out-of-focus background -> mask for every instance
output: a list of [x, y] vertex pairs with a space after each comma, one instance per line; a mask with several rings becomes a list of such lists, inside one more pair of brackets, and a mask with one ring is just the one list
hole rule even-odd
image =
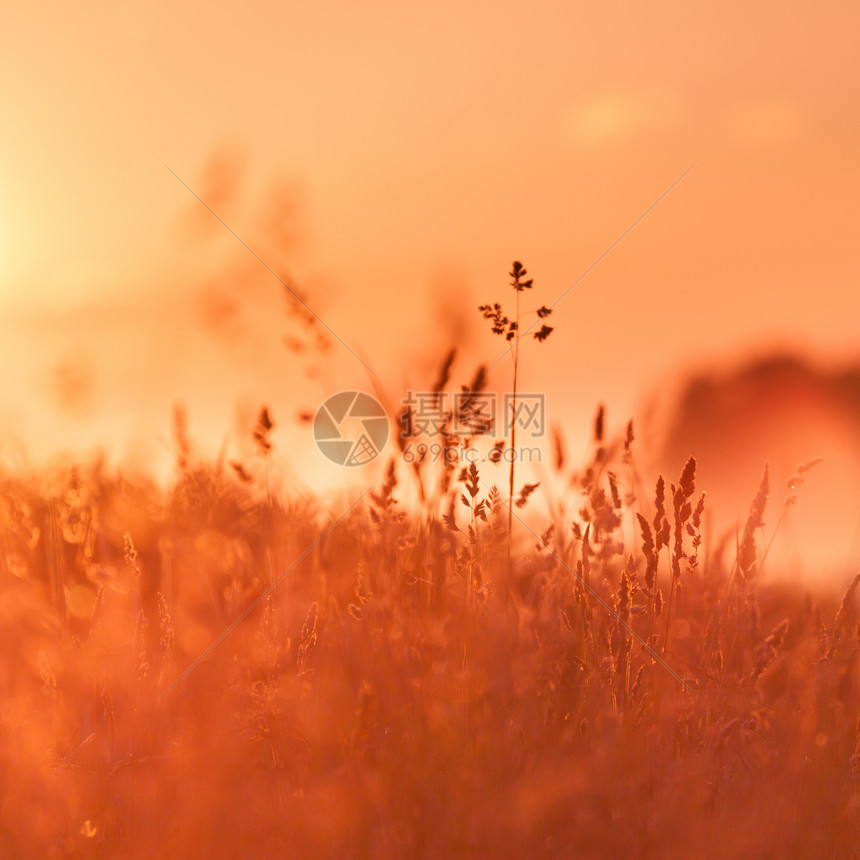
[[[169, 469], [172, 404], [186, 404], [191, 437], [210, 455], [226, 444], [239, 457], [261, 404], [270, 406], [285, 470], [307, 486], [343, 485], [345, 472], [322, 459], [295, 415], [345, 387], [372, 389], [362, 358], [394, 401], [406, 387], [427, 388], [447, 348], [458, 345], [457, 382], [500, 357], [502, 341], [490, 334], [475, 307], [489, 300], [512, 304], [507, 272], [514, 257], [523, 260], [536, 282], [532, 303], [554, 305], [554, 334], [545, 344], [525, 343], [520, 387], [547, 393], [548, 419], [563, 427], [572, 451], [585, 444], [596, 404], [604, 401], [614, 430], [659, 398], [652, 426], [659, 427], [687, 375], [722, 371], [730, 377], [748, 359], [779, 351], [801, 356], [825, 379], [855, 359], [860, 309], [856, 236], [860, 212], [859, 7], [844, 3], [725, 3], [715, 10], [665, 0], [656, 4], [438, 3], [429, 8], [391, 2], [271, 5], [252, 1], [239, 4], [34, 4], [3, 9], [0, 32], [0, 95], [5, 124], [0, 154], [0, 417], [3, 455], [12, 463], [105, 446], [114, 461], [164, 474]], [[317, 350], [317, 330], [290, 308], [278, 277], [294, 286], [331, 330], [326, 354]], [[745, 463], [746, 426], [740, 421], [711, 457]], [[857, 426], [847, 421], [839, 454], [860, 459]], [[817, 410], [806, 401], [772, 424], [777, 431]], [[509, 361], [490, 371], [495, 391], [509, 387]], [[810, 458], [833, 441], [827, 429], [808, 444]], [[670, 469], [680, 450], [652, 457]]]

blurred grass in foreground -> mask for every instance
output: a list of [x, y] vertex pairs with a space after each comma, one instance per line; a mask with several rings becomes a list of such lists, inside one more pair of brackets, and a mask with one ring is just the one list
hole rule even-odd
[[761, 519], [767, 500], [766, 477], [733, 558], [701, 557], [701, 508], [692, 459], [677, 482], [638, 496], [631, 427], [622, 446], [605, 446], [598, 434], [588, 467], [569, 479], [580, 510], [571, 521], [558, 516], [535, 538], [515, 522], [512, 582], [508, 582], [507, 504], [477, 470], [449, 473], [434, 505], [406, 512], [396, 499], [404, 476], [392, 465], [383, 484], [339, 521], [314, 501], [289, 499], [250, 466], [197, 462], [181, 444], [176, 479], [168, 491], [106, 474], [96, 463], [55, 474], [0, 477], [0, 855], [11, 858], [556, 857], [853, 857], [860, 837], [858, 633], [854, 579], [843, 599], [759, 580]]

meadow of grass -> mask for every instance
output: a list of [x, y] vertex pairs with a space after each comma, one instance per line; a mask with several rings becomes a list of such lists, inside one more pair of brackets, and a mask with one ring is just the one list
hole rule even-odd
[[[702, 503], [691, 458], [674, 482], [638, 482], [632, 428], [616, 446], [604, 444], [601, 412], [587, 466], [575, 473], [556, 463], [579, 510], [571, 517], [553, 516], [536, 535], [515, 518], [512, 566], [508, 561], [508, 510], [504, 494], [491, 485], [492, 463], [464, 471], [451, 465], [408, 511], [399, 497], [406, 481], [431, 481], [430, 472], [389, 466], [371, 493], [352, 507], [284, 497], [262, 464], [199, 462], [179, 434], [176, 478], [167, 489], [109, 473], [99, 462], [43, 474], [4, 474], [0, 480], [0, 856], [7, 858], [380, 858], [384, 857], [787, 858], [859, 857], [860, 813], [857, 578], [838, 597], [763, 579], [761, 531], [768, 491], [766, 474], [733, 554], [708, 556], [701, 533]], [[267, 455], [268, 414], [256, 434], [261, 454]]]

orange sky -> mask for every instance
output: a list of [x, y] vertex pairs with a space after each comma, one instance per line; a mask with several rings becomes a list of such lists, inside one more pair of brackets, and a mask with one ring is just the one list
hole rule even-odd
[[[471, 3], [266, 4], [31, 4], [1, 12], [0, 93], [4, 132], [0, 146], [0, 361], [5, 380], [0, 406], [6, 451], [17, 434], [35, 454], [104, 440], [117, 452], [163, 461], [172, 403], [181, 398], [189, 405], [191, 430], [210, 451], [232, 427], [237, 400], [249, 415], [264, 401], [284, 426], [297, 408], [314, 408], [324, 395], [348, 386], [369, 387], [364, 369], [337, 344], [322, 378], [310, 381], [280, 340], [297, 327], [285, 317], [280, 285], [168, 170], [166, 164], [275, 270], [293, 277], [327, 325], [372, 363], [389, 391], [426, 386], [443, 351], [455, 337], [468, 352], [457, 382], [469, 377], [477, 360], [495, 360], [500, 346], [478, 318], [477, 303], [508, 299], [507, 270], [518, 257], [535, 277], [535, 303], [554, 302], [692, 163], [697, 166], [556, 306], [554, 338], [523, 357], [523, 387], [547, 389], [552, 417], [583, 433], [599, 399], [620, 425], [666, 371], [786, 343], [833, 360], [855, 351], [860, 313], [856, 236], [860, 213], [859, 6], [846, 3], [724, 3], [708, 9], [674, 1], [649, 4]], [[310, 471], [324, 470], [312, 448], [293, 440]], [[492, 383], [505, 390], [508, 368], [501, 364]]]

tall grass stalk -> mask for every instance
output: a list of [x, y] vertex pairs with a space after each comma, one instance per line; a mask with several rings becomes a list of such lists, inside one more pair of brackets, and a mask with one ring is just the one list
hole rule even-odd
[[[515, 479], [517, 406], [519, 355], [521, 315], [520, 293], [533, 288], [533, 279], [525, 277], [529, 274], [520, 261], [514, 261], [510, 273], [511, 283], [516, 295], [516, 308], [514, 318], [510, 319], [504, 315], [500, 302], [479, 306], [484, 318], [491, 321], [493, 333], [504, 337], [506, 341], [513, 342], [510, 352], [513, 366], [513, 384], [511, 396], [510, 463], [509, 478], [507, 573], [505, 589], [505, 611], [507, 615], [512, 571], [512, 538]], [[554, 329], [544, 323], [539, 330], [532, 333], [534, 338], [542, 343]], [[539, 319], [544, 319], [552, 313], [551, 308], [544, 306], [529, 313], [535, 313]]]

